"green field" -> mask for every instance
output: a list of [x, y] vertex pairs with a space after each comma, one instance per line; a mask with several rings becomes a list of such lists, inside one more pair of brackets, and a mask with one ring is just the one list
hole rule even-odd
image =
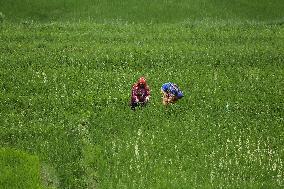
[[181, 0], [177, 1], [171, 0], [90, 0], [8, 0], [0, 0], [0, 10], [10, 21], [33, 20], [46, 22], [51, 21], [72, 21], [87, 20], [102, 23], [117, 22], [140, 23], [165, 23], [188, 22], [196, 22], [204, 20], [223, 20], [233, 22], [244, 22], [251, 21], [271, 23], [284, 23], [284, 4], [282, 0], [257, 0], [232, 0], [228, 1], [224, 0]]
[[[17, 167], [23, 167], [15, 176], [22, 173], [34, 158], [35, 164], [32, 171], [39, 167], [39, 173], [33, 176], [30, 185], [25, 177], [16, 177], [0, 172], [0, 188], [6, 188], [8, 183], [24, 183], [31, 188], [171, 188], [284, 188], [284, 40], [284, 3], [280, 0], [264, 1], [260, 0], [238, 1], [213, 0], [185, 1], [156, 0], [152, 1], [52, 0], [47, 1], [41, 0], [0, 0], [0, 148], [0, 165], [10, 171], [15, 161], [7, 161], [14, 154], [7, 149], [17, 149], [25, 154], [15, 153], [17, 158], [24, 158]], [[148, 107], [132, 112], [129, 107], [131, 85], [141, 76], [145, 76], [151, 89], [151, 99]], [[184, 92], [185, 97], [176, 104], [168, 107], [163, 107], [160, 91], [161, 85], [169, 81], [177, 83]]]

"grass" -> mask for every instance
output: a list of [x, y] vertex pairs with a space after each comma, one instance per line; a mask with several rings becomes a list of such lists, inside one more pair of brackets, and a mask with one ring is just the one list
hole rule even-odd
[[[21, 2], [13, 1], [1, 6], [5, 19], [0, 26], [0, 125], [0, 146], [5, 149], [14, 148], [38, 156], [40, 165], [41, 184], [45, 187], [54, 188], [261, 188], [283, 188], [283, 166], [284, 150], [283, 130], [284, 42], [284, 28], [278, 21], [282, 19], [281, 4], [277, 2], [273, 3], [234, 1], [230, 4], [215, 0], [211, 5], [206, 1], [183, 6], [184, 12], [206, 6], [211, 16], [201, 16], [197, 12], [171, 14], [170, 9], [164, 9], [156, 14], [165, 15], [152, 22], [154, 11], [140, 18], [137, 14], [123, 12], [125, 4], [133, 8], [136, 3], [130, 2], [109, 4], [101, 2], [101, 11], [109, 12], [98, 17], [94, 7], [90, 5], [86, 11], [82, 11], [88, 2], [84, 0], [75, 12], [58, 10], [58, 14], [49, 11], [54, 7], [66, 1], [53, 1], [38, 3], [29, 0], [29, 6], [34, 7], [28, 10]], [[148, 107], [132, 112], [129, 105], [131, 85], [142, 75], [146, 77], [151, 88], [152, 96]], [[184, 92], [185, 97], [175, 105], [165, 108], [161, 102], [160, 88], [163, 83], [169, 81], [176, 82]], [[65, 10], [74, 10], [76, 1], [70, 1]], [[47, 13], [43, 20], [34, 10], [41, 5], [40, 13]], [[139, 5], [141, 13], [147, 8], [142, 1]], [[272, 7], [277, 7], [273, 14], [269, 14]], [[157, 5], [161, 2], [153, 1], [153, 9]], [[123, 20], [116, 20], [119, 12]], [[86, 14], [93, 12], [91, 20]], [[122, 6], [115, 12], [112, 8]], [[247, 10], [256, 10], [254, 13]], [[172, 4], [168, 1], [162, 3]], [[174, 5], [172, 11], [177, 9]], [[167, 10], [169, 14], [163, 14]], [[16, 9], [7, 8], [12, 6]]]
[[40, 188], [39, 163], [39, 161], [37, 157], [26, 154], [19, 151], [14, 150], [10, 149], [2, 149], [1, 147], [0, 152], [0, 165], [1, 169], [0, 176], [0, 184], [1, 188], [5, 189], [12, 188], [31, 188], [36, 189]]
[[170, 0], [147, 0], [141, 1], [129, 0], [125, 1], [101, 0], [59, 0], [61, 1], [51, 0], [47, 1], [41, 0], [10, 0], [0, 2], [0, 12], [4, 13], [8, 20], [19, 21], [29, 19], [40, 21], [70, 21], [87, 20], [101, 23], [118, 21], [140, 23], [166, 23], [187, 22], [198, 21], [206, 19], [213, 20], [221, 20], [234, 22], [255, 21], [269, 22], [276, 21], [283, 24], [283, 16], [284, 3], [280, 0], [271, 0], [268, 2], [264, 0], [253, 0], [249, 1], [243, 0], [234, 0], [230, 1], [222, 0], [211, 0], [213, 1], [203, 0], [196, 1], [190, 0], [181, 0], [177, 2]]

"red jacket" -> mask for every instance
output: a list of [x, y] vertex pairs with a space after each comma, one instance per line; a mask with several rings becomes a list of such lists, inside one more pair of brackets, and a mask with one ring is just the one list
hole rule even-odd
[[140, 87], [140, 85], [136, 83], [132, 86], [132, 98], [139, 98], [137, 99], [142, 100], [149, 96], [150, 96], [150, 89], [148, 85], [146, 84], [144, 88]]

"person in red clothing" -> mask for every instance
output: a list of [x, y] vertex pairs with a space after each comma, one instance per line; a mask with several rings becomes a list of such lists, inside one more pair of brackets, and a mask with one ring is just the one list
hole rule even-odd
[[136, 107], [140, 105], [143, 106], [144, 106], [148, 103], [150, 96], [150, 89], [146, 82], [146, 79], [144, 77], [140, 77], [137, 82], [132, 87], [131, 96], [131, 100], [130, 105], [132, 110], [135, 110]]

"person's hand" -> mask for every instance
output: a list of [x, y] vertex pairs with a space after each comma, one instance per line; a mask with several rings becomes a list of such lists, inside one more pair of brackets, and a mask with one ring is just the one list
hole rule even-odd
[[150, 97], [148, 95], [145, 99], [146, 102], [148, 102]]
[[139, 100], [136, 96], [134, 100], [136, 104], [137, 102], [138, 104]]
[[172, 95], [174, 96], [170, 96], [169, 101], [170, 103], [174, 103], [178, 100], [176, 96]]

